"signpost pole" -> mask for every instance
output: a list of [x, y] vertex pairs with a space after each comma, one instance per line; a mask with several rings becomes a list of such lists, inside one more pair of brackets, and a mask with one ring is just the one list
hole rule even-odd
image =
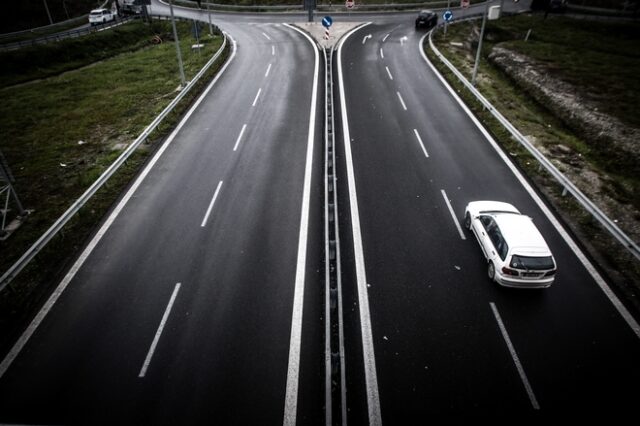
[[[444, 29], [444, 35], [446, 36], [447, 33], [448, 21], [445, 20]], [[447, 0], [447, 11], [450, 11], [450, 0]]]
[[488, 6], [487, 6], [484, 13], [483, 18], [480, 36], [474, 65], [471, 82], [472, 86], [475, 86], [475, 82], [478, 68], [483, 39], [486, 23], [488, 11]]
[[169, 0], [170, 11], [171, 17], [172, 26], [174, 37], [175, 42], [178, 61], [181, 80], [181, 87], [186, 87], [186, 80], [184, 72], [183, 63], [181, 53], [178, 36], [176, 27], [175, 22], [174, 12], [173, 11], [172, 0]]

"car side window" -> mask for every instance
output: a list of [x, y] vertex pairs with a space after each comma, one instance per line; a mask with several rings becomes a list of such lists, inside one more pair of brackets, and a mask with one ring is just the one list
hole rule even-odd
[[488, 230], [488, 234], [501, 259], [505, 260], [508, 250], [508, 246], [498, 227], [494, 223], [490, 230]]
[[486, 230], [488, 231], [491, 223], [493, 223], [493, 219], [489, 216], [483, 216], [480, 216], [480, 220]]

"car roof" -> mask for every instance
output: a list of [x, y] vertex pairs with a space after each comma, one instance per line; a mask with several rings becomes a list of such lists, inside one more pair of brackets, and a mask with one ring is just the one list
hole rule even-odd
[[422, 10], [418, 13], [423, 14], [433, 14], [435, 13], [431, 10]]
[[551, 253], [546, 242], [530, 217], [524, 215], [511, 213], [497, 213], [491, 215], [494, 219], [499, 227], [502, 234], [510, 248], [512, 254], [532, 255], [543, 256], [550, 256]]
[[103, 8], [97, 8], [99, 9], [94, 9], [89, 13], [102, 13], [103, 11], [107, 11], [107, 9]]

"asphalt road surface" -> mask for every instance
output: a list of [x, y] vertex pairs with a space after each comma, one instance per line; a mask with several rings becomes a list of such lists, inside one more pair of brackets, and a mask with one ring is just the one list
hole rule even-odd
[[[304, 21], [306, 14], [268, 15], [215, 14], [213, 21], [233, 38], [235, 49], [228, 66], [161, 148], [122, 199], [70, 274], [64, 290], [19, 351], [12, 351], [0, 366], [0, 422], [27, 424], [325, 424], [323, 165], [323, 59], [307, 36], [282, 22]], [[338, 185], [344, 313], [347, 417], [342, 424], [413, 424], [481, 416], [500, 421], [629, 412], [635, 409], [640, 355], [639, 338], [556, 226], [557, 222], [442, 83], [419, 52], [423, 33], [413, 30], [414, 12], [405, 14], [343, 16], [344, 20], [373, 21], [350, 34], [334, 58]], [[476, 240], [459, 225], [467, 202], [481, 198], [511, 202], [536, 221], [560, 265], [555, 285], [543, 291], [516, 291], [497, 287], [486, 279], [486, 265]], [[176, 15], [205, 19], [201, 13], [176, 8]], [[153, 13], [168, 14], [166, 7], [154, 1]]]

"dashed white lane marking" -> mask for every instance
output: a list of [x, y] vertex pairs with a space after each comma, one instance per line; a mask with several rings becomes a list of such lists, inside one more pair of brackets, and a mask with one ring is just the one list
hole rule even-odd
[[138, 376], [140, 378], [145, 377], [147, 370], [149, 366], [157, 345], [174, 303], [178, 293], [180, 289], [181, 283], [177, 283], [175, 287], [169, 302], [166, 308], [163, 316], [154, 338]]
[[223, 183], [223, 181], [220, 181], [216, 189], [212, 199], [209, 205], [205, 215], [201, 224], [201, 227], [205, 227], [206, 223], [207, 222], [215, 202], [218, 196], [220, 190]]
[[429, 158], [429, 156], [421, 138], [419, 134], [417, 129], [413, 129], [415, 135], [426, 157]]
[[393, 81], [393, 77], [388, 67], [389, 66], [384, 67], [386, 68], [386, 71], [388, 75], [389, 79]]
[[259, 88], [259, 89], [256, 95], [252, 104], [252, 107], [255, 107], [260, 96], [262, 89], [263, 88]]
[[384, 53], [382, 48], [380, 48], [380, 53], [381, 59], [384, 59]]
[[389, 34], [386, 34], [383, 39], [382, 41], [383, 43], [386, 42], [387, 38], [390, 36], [390, 32]]
[[442, 189], [441, 192], [447, 206], [461, 238], [461, 239], [466, 240], [466, 238], [459, 222], [451, 205], [446, 193], [444, 189]]
[[503, 337], [517, 369], [519, 375], [528, 395], [532, 405], [535, 410], [539, 410], [540, 406], [538, 402], [517, 354], [494, 302], [490, 302], [490, 305]]
[[266, 69], [265, 77], [269, 77], [268, 76], [272, 67], [272, 66], [271, 62], [268, 66], [267, 71]]
[[236, 151], [239, 146], [240, 142], [245, 131], [247, 126], [247, 124], [244, 124], [238, 136], [234, 146], [233, 151]]
[[397, 95], [402, 106], [405, 111], [407, 110], [407, 107], [400, 93], [398, 92], [397, 91]]
[[275, 46], [272, 45], [271, 48], [272, 56], [275, 56]]
[[267, 40], [271, 40], [271, 39], [266, 33], [262, 32], [262, 34]]

